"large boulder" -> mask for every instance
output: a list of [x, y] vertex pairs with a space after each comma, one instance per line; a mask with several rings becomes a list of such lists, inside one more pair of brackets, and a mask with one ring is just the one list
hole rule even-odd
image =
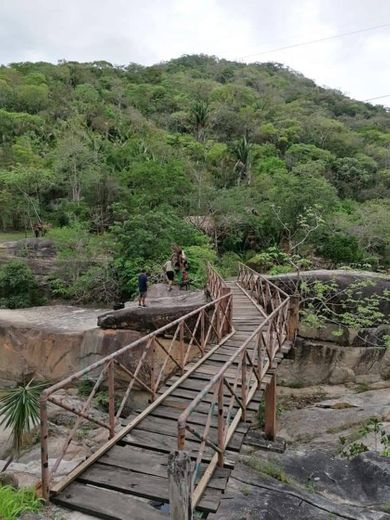
[[[13, 310], [7, 309], [0, 309], [0, 386], [6, 386], [33, 377], [50, 381], [58, 381], [128, 344], [143, 336], [139, 332], [131, 330], [102, 330], [96, 326], [97, 316], [101, 314], [104, 309], [89, 309], [60, 305]], [[132, 357], [134, 361], [138, 358], [139, 352], [134, 351]]]
[[272, 460], [267, 462], [267, 455], [263, 452], [259, 452], [249, 457], [243, 457], [233, 471], [217, 514], [209, 516], [210, 520], [326, 520], [339, 518], [354, 520], [390, 520], [390, 516], [385, 510], [390, 498], [389, 469], [384, 459], [372, 453], [361, 455], [351, 462], [318, 452], [283, 455], [272, 454]]
[[357, 346], [341, 345], [327, 341], [309, 339], [298, 337], [293, 348], [285, 358], [279, 367], [278, 372], [279, 381], [286, 385], [309, 386], [319, 384], [337, 384], [350, 382], [369, 383], [386, 379], [390, 377], [390, 350], [385, 348], [375, 348], [365, 345]]
[[[301, 272], [300, 275], [294, 272], [280, 275], [267, 276], [267, 278], [287, 292], [291, 294], [294, 292], [301, 281], [311, 282], [320, 281], [325, 283], [334, 282], [337, 284], [339, 295], [335, 303], [342, 301], [344, 293], [342, 291], [348, 288], [353, 282], [367, 282], [367, 286], [362, 286], [359, 290], [359, 297], [363, 298], [375, 295], [382, 295], [386, 291], [390, 291], [390, 277], [383, 274], [363, 271], [343, 270], [314, 270]], [[390, 299], [383, 299], [380, 304], [380, 311], [386, 315], [390, 315]]]
[[202, 291], [181, 291], [175, 286], [171, 292], [166, 284], [154, 284], [148, 292], [147, 303], [147, 308], [139, 307], [137, 302], [128, 302], [125, 308], [120, 310], [107, 312], [98, 317], [98, 325], [104, 329], [129, 329], [144, 332], [149, 332], [157, 329], [175, 320], [207, 303], [207, 295]]

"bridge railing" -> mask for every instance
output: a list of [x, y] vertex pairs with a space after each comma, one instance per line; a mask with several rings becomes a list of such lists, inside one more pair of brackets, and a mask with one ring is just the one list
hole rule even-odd
[[[285, 299], [272, 312], [254, 331], [243, 343], [191, 403], [178, 419], [178, 450], [186, 450], [186, 442], [188, 437], [200, 441], [199, 447], [192, 475], [192, 483], [193, 487], [192, 504], [195, 508], [217, 465], [223, 466], [226, 448], [239, 422], [245, 420], [247, 407], [262, 382], [267, 371], [272, 367], [275, 356], [279, 353], [286, 342], [293, 340], [290, 319], [290, 299]], [[199, 406], [207, 395], [211, 401], [209, 411], [205, 418], [205, 424], [203, 430], [196, 429], [189, 419], [192, 413], [196, 413]], [[205, 461], [205, 454], [210, 462], [200, 478], [200, 467]], [[210, 461], [210, 452], [214, 454]]]
[[239, 271], [237, 281], [240, 286], [252, 297], [260, 307], [264, 315], [267, 316], [273, 312], [282, 302], [289, 298], [288, 294], [264, 276], [258, 273], [243, 263], [239, 262]]
[[[268, 371], [275, 366], [275, 360], [285, 344], [294, 340], [297, 328], [299, 302], [295, 296], [290, 296], [267, 279], [244, 264], [239, 264], [238, 283], [258, 305], [259, 310], [265, 319], [249, 336], [178, 418], [178, 451], [185, 451], [187, 439], [198, 439], [199, 446], [192, 474], [192, 496], [190, 502], [195, 509], [217, 465], [223, 466], [225, 458], [225, 451], [239, 422], [246, 419], [247, 407], [262, 383], [266, 384], [264, 378]], [[190, 416], [196, 412], [206, 397], [209, 404], [209, 410], [204, 420], [204, 425], [195, 427]], [[201, 466], [209, 461], [205, 470], [200, 474]]]
[[226, 282], [222, 277], [209, 262], [207, 265], [207, 289], [212, 298], [217, 298], [228, 293], [232, 291], [228, 286]]
[[[219, 343], [232, 329], [232, 295], [230, 291], [203, 306], [135, 341], [46, 389], [42, 394], [40, 400], [41, 437], [42, 497], [47, 500], [51, 489], [58, 491], [64, 487], [59, 484], [53, 485], [58, 470], [72, 443], [76, 438], [81, 424], [86, 421], [107, 430], [108, 438], [117, 441], [129, 431], [125, 426], [123, 433], [117, 432], [120, 418], [124, 413], [125, 407], [132, 392], [141, 389], [149, 394], [151, 403], [155, 402], [158, 390], [173, 371], [178, 370], [183, 374], [186, 364], [196, 356], [202, 357], [210, 345]], [[49, 403], [76, 415], [74, 424], [56, 458], [49, 462], [49, 431], [48, 408]], [[93, 381], [93, 386], [88, 396], [79, 405], [71, 405], [64, 401], [62, 390], [76, 386], [86, 380]], [[106, 419], [102, 419], [100, 413], [98, 417], [91, 411], [93, 400], [104, 383], [107, 390], [108, 400]], [[76, 468], [71, 474], [78, 473]]]

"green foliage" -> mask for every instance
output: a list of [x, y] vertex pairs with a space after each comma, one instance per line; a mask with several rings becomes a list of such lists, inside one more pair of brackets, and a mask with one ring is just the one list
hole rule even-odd
[[120, 294], [118, 279], [111, 254], [111, 248], [114, 248], [114, 244], [110, 236], [105, 235], [99, 236], [91, 235], [88, 231], [86, 225], [77, 221], [73, 221], [72, 225], [51, 230], [48, 235], [55, 243], [59, 259], [56, 277], [50, 280], [50, 287], [53, 295], [62, 299], [71, 300], [75, 303], [86, 303], [93, 301], [98, 303], [109, 304], [118, 299]]
[[22, 513], [32, 512], [31, 513], [39, 512], [43, 504], [43, 501], [37, 497], [34, 489], [27, 488], [23, 488], [16, 490], [9, 486], [0, 486], [0, 517], [4, 520], [17, 520]]
[[13, 388], [2, 390], [0, 396], [0, 425], [11, 430], [13, 450], [18, 456], [23, 445], [23, 438], [24, 434], [30, 432], [33, 428], [39, 424], [40, 417], [39, 412], [39, 396], [46, 385], [42, 384], [37, 384], [33, 385], [32, 380], [26, 384], [23, 384]]
[[301, 270], [309, 269], [311, 267], [311, 263], [309, 259], [303, 258], [298, 255], [293, 254], [289, 254], [276, 247], [270, 247], [264, 251], [256, 254], [249, 259], [246, 263], [256, 271], [262, 273], [266, 273], [272, 275], [287, 273], [291, 272], [298, 268]]
[[[360, 429], [358, 433], [359, 437], [365, 437], [369, 435], [373, 436], [374, 440], [374, 451], [385, 457], [390, 457], [390, 435], [384, 430], [383, 425], [378, 418], [374, 417], [366, 422]], [[355, 441], [348, 444], [346, 438], [340, 436], [340, 441], [343, 447], [341, 454], [345, 457], [352, 459], [358, 455], [369, 450], [366, 444], [360, 441]]]
[[[186, 216], [206, 218], [215, 224], [207, 229], [217, 253], [245, 256], [247, 251], [263, 254], [273, 247], [288, 251], [289, 259], [279, 259], [266, 270], [277, 274], [316, 252], [334, 264], [345, 263], [361, 268], [388, 269], [390, 250], [389, 210], [390, 180], [389, 166], [390, 117], [384, 108], [354, 101], [333, 90], [319, 88], [312, 81], [278, 63], [245, 64], [195, 54], [150, 67], [133, 64], [121, 68], [103, 61], [88, 63], [62, 62], [57, 65], [45, 63], [18, 63], [0, 67], [0, 231], [31, 230], [37, 221], [65, 228], [64, 234], [77, 233], [76, 221], [80, 227], [80, 238], [72, 236], [73, 245], [59, 246], [62, 266], [52, 285], [56, 295], [85, 303], [89, 293], [96, 302], [96, 280], [108, 287], [103, 291], [106, 302], [118, 292], [118, 280], [126, 294], [134, 292], [134, 279], [141, 265], [157, 273], [172, 244], [208, 247], [208, 241], [186, 223]], [[87, 236], [96, 235], [108, 243], [99, 255], [94, 254]], [[201, 284], [202, 273], [193, 276]]]
[[238, 273], [238, 262], [243, 260], [237, 253], [231, 252], [227, 252], [220, 256], [218, 263], [218, 269], [221, 274], [224, 278], [235, 277]]
[[197, 285], [204, 277], [204, 261], [208, 259], [213, 260], [215, 256], [211, 249], [207, 247], [208, 241], [206, 237], [168, 208], [161, 209], [140, 214], [129, 215], [126, 211], [121, 214], [122, 220], [113, 226], [112, 231], [116, 240], [116, 259], [115, 263], [125, 294], [131, 295], [136, 292], [138, 272], [145, 270], [151, 274], [158, 274], [162, 272], [162, 265], [171, 255], [172, 246], [177, 244], [184, 248], [188, 253], [191, 270], [191, 278]]
[[[316, 281], [312, 282], [301, 281], [300, 288], [303, 304], [301, 310], [301, 319], [307, 326], [321, 328], [329, 321], [342, 327], [347, 327], [358, 331], [364, 328], [371, 328], [387, 322], [387, 317], [381, 310], [381, 305], [389, 301], [390, 295], [386, 289], [381, 292], [364, 295], [361, 290], [375, 286], [375, 281], [368, 279], [351, 283], [347, 288], [340, 290], [336, 282], [326, 282]], [[385, 348], [385, 341], [384, 337], [378, 337], [375, 346]], [[333, 308], [337, 302], [337, 313]]]
[[262, 461], [254, 456], [253, 456], [243, 462], [247, 465], [256, 471], [267, 475], [279, 481], [288, 484], [292, 483], [288, 477], [283, 469], [276, 464], [272, 462], [266, 462]]
[[0, 267], [0, 308], [10, 308], [12, 309], [37, 305], [41, 303], [41, 299], [39, 295], [35, 278], [30, 268], [23, 262], [19, 260], [14, 260]]
[[217, 258], [214, 250], [208, 245], [201, 246], [190, 246], [185, 248], [185, 253], [186, 253], [189, 265], [189, 272], [191, 284], [201, 289], [204, 286], [207, 279], [207, 263], [209, 262], [215, 264]]
[[326, 235], [321, 236], [321, 244], [318, 248], [319, 253], [325, 258], [330, 260], [336, 264], [347, 263], [353, 264], [362, 261], [364, 257], [364, 253], [360, 248], [357, 239], [352, 236], [345, 235], [341, 233]]

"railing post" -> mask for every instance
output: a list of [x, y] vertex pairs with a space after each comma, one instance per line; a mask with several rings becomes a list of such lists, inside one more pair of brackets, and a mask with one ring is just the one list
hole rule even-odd
[[47, 502], [49, 498], [49, 478], [48, 455], [48, 427], [47, 404], [47, 398], [45, 395], [40, 398], [40, 431], [41, 453], [41, 476], [42, 498]]
[[204, 354], [206, 346], [205, 343], [205, 312], [204, 308], [201, 312], [201, 344], [202, 354]]
[[295, 293], [294, 295], [290, 296], [289, 303], [288, 317], [287, 330], [287, 340], [294, 341], [298, 329], [299, 321], [299, 295]]
[[170, 453], [168, 457], [168, 479], [169, 493], [170, 515], [170, 520], [193, 520], [192, 499], [192, 487], [191, 460], [189, 454], [183, 451], [176, 451]]
[[264, 361], [263, 348], [263, 340], [262, 333], [260, 330], [259, 332], [256, 339], [257, 357], [257, 363], [258, 377], [261, 382], [262, 379], [263, 365]]
[[221, 318], [223, 326], [222, 325], [221, 332], [221, 336], [224, 337], [230, 331], [229, 306], [229, 298], [226, 296], [229, 295], [231, 291], [230, 288], [226, 287], [227, 288], [223, 287], [221, 289], [221, 296], [225, 296], [227, 297], [220, 301], [221, 307]]
[[152, 392], [151, 395], [151, 402], [155, 401], [157, 389], [155, 388], [156, 384], [156, 358], [156, 344], [154, 339], [153, 338], [150, 366], [150, 388]]
[[276, 437], [276, 431], [277, 427], [276, 422], [276, 376], [274, 373], [271, 378], [271, 382], [267, 385], [264, 393], [265, 403], [265, 427], [264, 432], [267, 439], [274, 441]]
[[217, 335], [217, 339], [216, 337], [217, 343], [219, 343], [221, 339], [220, 326], [220, 307], [222, 302], [220, 301], [218, 301], [215, 305], [215, 328]]
[[181, 367], [182, 373], [183, 375], [184, 373], [184, 360], [185, 356], [184, 349], [184, 321], [182, 321], [179, 326], [180, 327], [179, 334], [179, 363]]
[[223, 468], [224, 462], [224, 442], [225, 434], [224, 429], [225, 425], [224, 416], [224, 392], [223, 377], [219, 383], [218, 392], [218, 447], [222, 451], [218, 453], [218, 465]]
[[231, 291], [228, 303], [228, 312], [229, 324], [229, 328], [228, 333], [232, 332], [233, 328], [233, 295]]
[[241, 398], [243, 407], [242, 412], [241, 420], [244, 421], [246, 420], [246, 416], [247, 396], [247, 369], [246, 350], [244, 350], [243, 355], [241, 366]]
[[113, 438], [115, 434], [115, 394], [114, 365], [113, 361], [110, 361], [108, 367], [108, 386], [109, 408], [109, 439]]

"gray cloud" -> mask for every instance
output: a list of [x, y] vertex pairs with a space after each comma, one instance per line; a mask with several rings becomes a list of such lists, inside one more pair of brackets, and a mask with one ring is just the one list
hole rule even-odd
[[0, 63], [8, 63], [18, 61], [45, 61], [56, 62], [60, 59], [84, 61], [105, 60], [118, 64], [137, 62], [147, 65], [189, 53], [207, 53], [234, 60], [255, 53], [244, 61], [279, 61], [299, 71], [323, 85], [338, 88], [351, 96], [363, 99], [390, 93], [389, 77], [390, 61], [390, 27], [319, 43], [266, 54], [262, 52], [279, 47], [390, 22], [390, 2], [385, 0], [238, 0], [103, 0], [14, 0], [0, 5]]

